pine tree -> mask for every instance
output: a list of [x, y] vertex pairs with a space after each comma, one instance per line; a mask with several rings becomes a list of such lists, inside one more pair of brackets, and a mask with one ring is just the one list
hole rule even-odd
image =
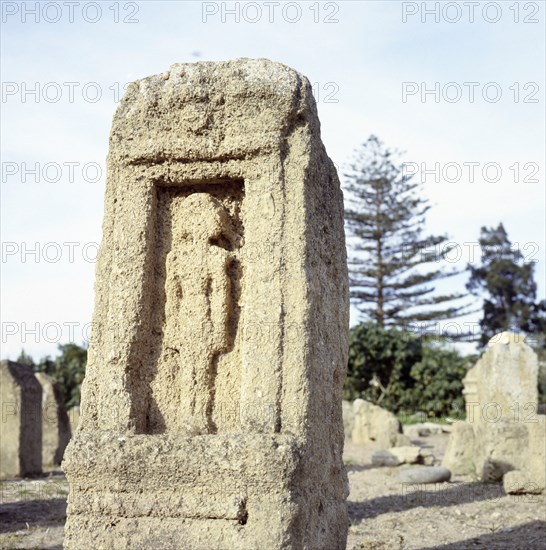
[[469, 313], [467, 304], [453, 306], [453, 302], [468, 295], [462, 293], [438, 295], [432, 282], [459, 274], [456, 270], [447, 271], [441, 263], [456, 245], [446, 245], [447, 235], [423, 235], [426, 214], [430, 207], [427, 200], [419, 196], [422, 186], [403, 173], [403, 166], [395, 162], [401, 153], [388, 149], [376, 136], [371, 136], [358, 151], [346, 174], [346, 205], [345, 216], [349, 234], [349, 242], [354, 253], [349, 263], [351, 299], [365, 319], [373, 320], [383, 327], [420, 325], [421, 329], [436, 321], [455, 318]]
[[470, 278], [467, 284], [468, 290], [477, 295], [485, 294], [483, 305], [483, 315], [480, 321], [481, 332], [480, 342], [483, 346], [497, 333], [507, 330], [530, 334], [543, 335], [546, 331], [546, 301], [535, 303], [537, 288], [534, 278], [535, 262], [526, 260], [519, 247], [512, 244], [502, 223], [496, 228], [482, 227], [479, 240], [481, 251], [481, 263], [476, 266], [469, 264]]

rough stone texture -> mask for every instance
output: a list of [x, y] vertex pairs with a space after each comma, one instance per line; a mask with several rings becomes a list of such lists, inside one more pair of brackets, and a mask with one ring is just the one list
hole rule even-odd
[[63, 457], [64, 451], [71, 437], [71, 432], [68, 417], [61, 390], [57, 382], [52, 378], [44, 373], [36, 373], [35, 375], [42, 388], [42, 461], [43, 465], [60, 465]]
[[78, 406], [73, 406], [75, 407], [71, 407], [68, 411], [68, 416], [70, 427], [71, 433], [73, 436], [76, 432], [79, 423], [80, 413], [80, 407]]
[[389, 450], [383, 450], [375, 452], [372, 456], [372, 463], [377, 466], [397, 466], [403, 464], [414, 464], [423, 462], [423, 457], [419, 446], [403, 446], [390, 448]]
[[354, 418], [354, 425], [352, 433], [352, 442], [360, 444], [366, 444], [372, 442], [377, 443], [378, 447], [382, 449], [399, 446], [410, 445], [409, 438], [402, 434], [402, 427], [400, 422], [393, 413], [362, 399], [356, 399], [353, 404]]
[[41, 413], [42, 389], [33, 372], [31, 367], [3, 359], [0, 364], [0, 408], [2, 415], [0, 426], [0, 478], [22, 477], [39, 474], [42, 470], [42, 418]]
[[430, 447], [430, 446], [425, 447], [427, 448], [421, 448], [420, 451], [421, 463], [428, 466], [439, 464], [439, 461], [437, 461], [436, 457]]
[[519, 469], [510, 471], [505, 474], [503, 478], [503, 482], [504, 488], [507, 493], [541, 493], [545, 491], [546, 483], [546, 415], [537, 415], [536, 422], [530, 422], [526, 424], [528, 435], [528, 452], [525, 453], [525, 461], [521, 464]]
[[516, 492], [522, 492], [524, 486], [531, 486], [528, 479], [533, 478], [533, 493], [546, 490], [543, 473], [546, 469], [546, 462], [543, 449], [546, 444], [543, 415], [537, 415], [538, 394], [537, 387], [538, 363], [536, 355], [525, 342], [523, 335], [504, 332], [492, 338], [485, 353], [464, 379], [467, 419], [465, 423], [457, 423], [451, 437], [443, 464], [459, 474], [476, 473], [482, 481], [499, 481], [512, 470], [519, 470], [519, 474], [510, 473], [506, 485], [513, 484]]
[[343, 201], [336, 172], [321, 143], [316, 107], [308, 80], [288, 67], [265, 60], [244, 59], [231, 62], [173, 65], [168, 72], [131, 83], [115, 114], [111, 133], [102, 246], [97, 265], [93, 331], [82, 395], [80, 423], [62, 462], [70, 484], [65, 547], [235, 549], [278, 548], [345, 549], [348, 521], [345, 500], [349, 491], [342, 461], [343, 433], [341, 394], [347, 360], [348, 286], [343, 225]]
[[403, 433], [410, 438], [428, 437], [433, 434], [438, 434], [448, 430], [450, 427], [430, 422], [425, 422], [423, 423], [411, 424], [403, 426]]
[[372, 458], [372, 462], [373, 466], [397, 466], [401, 463], [399, 459], [393, 454], [386, 450], [380, 450], [373, 453]]
[[445, 482], [449, 481], [451, 477], [451, 473], [449, 469], [441, 466], [424, 466], [422, 467], [411, 467], [403, 470], [398, 474], [398, 478], [401, 482], [415, 484], [424, 483], [422, 484]]
[[467, 475], [475, 472], [474, 459], [474, 431], [472, 425], [464, 421], [458, 421], [453, 424], [453, 429], [450, 435], [447, 448], [441, 464], [451, 470], [454, 475]]
[[465, 409], [467, 413], [467, 416], [472, 412], [474, 407], [478, 402], [477, 377], [476, 366], [475, 366], [468, 370], [465, 376], [462, 381], [463, 383], [463, 391], [462, 391], [465, 402]]
[[352, 433], [354, 426], [354, 416], [353, 405], [351, 402], [343, 400], [342, 403], [342, 409], [344, 429], [345, 437], [347, 438], [351, 438]]
[[[481, 415], [475, 414], [482, 420], [487, 419], [502, 418], [511, 421], [517, 421], [515, 404], [519, 404], [520, 416], [524, 415], [523, 408], [528, 404], [532, 405], [534, 414], [537, 410], [538, 396], [537, 382], [538, 374], [538, 360], [536, 355], [530, 347], [525, 343], [523, 335], [504, 332], [493, 337], [490, 341], [486, 352], [474, 367], [477, 390], [477, 402], [480, 403]], [[471, 413], [469, 419], [472, 423]]]
[[421, 448], [417, 446], [408, 445], [410, 446], [406, 446], [394, 447], [389, 450], [395, 457], [397, 457], [401, 464], [406, 463], [410, 464], [414, 463], [418, 463], [422, 461]]
[[504, 474], [512, 469], [518, 469], [526, 463], [529, 449], [528, 427], [522, 422], [514, 422], [502, 419], [497, 422], [485, 423], [477, 423], [474, 427], [474, 450], [473, 459], [475, 471], [481, 481], [501, 481]]

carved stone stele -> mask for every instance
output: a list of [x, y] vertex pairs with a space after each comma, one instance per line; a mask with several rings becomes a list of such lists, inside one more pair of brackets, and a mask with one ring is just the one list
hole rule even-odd
[[2, 416], [0, 424], [0, 479], [18, 477], [23, 477], [41, 474], [42, 470], [42, 389], [30, 366], [3, 359], [0, 363], [0, 408]]
[[322, 144], [316, 108], [308, 79], [287, 67], [265, 60], [242, 59], [230, 62], [173, 65], [168, 72], [132, 83], [116, 112], [111, 133], [102, 245], [97, 267], [94, 321], [78, 429], [67, 450], [63, 465], [70, 483], [65, 548], [312, 549], [345, 549], [348, 520], [345, 502], [348, 490], [342, 459], [343, 433], [341, 394], [347, 360], [348, 292], [342, 196], [336, 171]]
[[44, 466], [49, 465], [57, 465], [61, 464], [64, 452], [71, 436], [71, 430], [67, 411], [64, 403], [62, 391], [58, 382], [53, 378], [42, 372], [35, 373], [35, 375], [42, 388], [42, 462]]
[[455, 424], [452, 431], [442, 464], [458, 475], [474, 474], [483, 481], [503, 481], [505, 492], [510, 493], [546, 493], [546, 417], [538, 412], [538, 361], [536, 353], [526, 342], [523, 334], [502, 332], [491, 339], [485, 352], [474, 367], [469, 370], [463, 382], [465, 386], [466, 420]]

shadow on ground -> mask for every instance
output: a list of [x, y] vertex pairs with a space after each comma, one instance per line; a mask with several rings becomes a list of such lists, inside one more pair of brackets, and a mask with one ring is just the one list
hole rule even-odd
[[56, 526], [64, 523], [66, 516], [66, 498], [52, 498], [50, 499], [21, 501], [8, 503], [0, 504], [0, 534], [12, 532], [30, 528]]
[[[506, 549], [511, 548], [516, 549], [535, 550], [546, 549], [546, 522], [542, 521], [534, 521], [516, 527], [477, 537], [458, 542], [437, 546], [420, 548], [419, 550], [466, 550], [475, 548], [492, 549]], [[522, 541], [526, 544], [522, 547]]]
[[404, 494], [391, 495], [378, 497], [364, 502], [358, 502], [348, 501], [348, 511], [352, 523], [356, 523], [363, 519], [370, 519], [389, 512], [400, 512], [419, 507], [451, 506], [473, 502], [488, 500], [494, 501], [506, 496], [501, 484], [464, 483], [456, 484], [438, 484], [423, 486], [427, 489], [417, 490], [415, 485], [401, 484]]
[[346, 471], [349, 472], [358, 472], [376, 468], [376, 466], [369, 464], [364, 465], [358, 464], [345, 464]]

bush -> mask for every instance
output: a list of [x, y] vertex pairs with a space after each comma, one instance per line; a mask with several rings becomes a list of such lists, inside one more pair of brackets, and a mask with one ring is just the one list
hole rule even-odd
[[410, 412], [423, 411], [430, 417], [437, 417], [454, 416], [458, 418], [464, 418], [464, 400], [462, 392], [463, 388], [462, 380], [466, 374], [467, 370], [472, 367], [475, 361], [474, 356], [462, 357], [457, 351], [445, 348], [441, 344], [432, 342], [425, 342], [422, 348], [423, 354], [421, 360], [412, 367], [410, 374], [412, 381], [412, 388], [407, 390], [409, 394], [407, 399], [411, 404]]
[[349, 350], [348, 373], [344, 394], [347, 399], [363, 398], [393, 411], [401, 409], [406, 410], [405, 393], [412, 382], [410, 374], [413, 365], [422, 358], [422, 342], [408, 332], [397, 329], [386, 329], [373, 322], [367, 322], [352, 328], [349, 335]]
[[430, 417], [438, 417], [460, 414], [464, 409], [462, 378], [473, 363], [474, 357], [462, 357], [457, 351], [446, 348], [440, 343], [423, 340], [404, 330], [393, 328], [383, 328], [372, 322], [367, 322], [350, 329], [348, 372], [344, 392], [344, 397], [351, 400], [359, 397], [380, 405], [395, 413], [410, 414], [417, 411], [423, 411]]

